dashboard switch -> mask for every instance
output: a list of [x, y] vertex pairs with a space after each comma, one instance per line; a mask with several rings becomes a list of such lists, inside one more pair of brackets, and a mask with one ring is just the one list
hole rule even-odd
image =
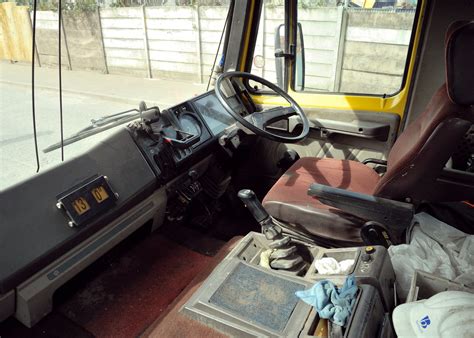
[[362, 262], [367, 263], [371, 261], [371, 256], [369, 254], [365, 253], [364, 252], [361, 256], [361, 258]]
[[195, 170], [191, 170], [188, 172], [188, 176], [194, 181], [196, 181], [198, 178], [198, 172]]
[[376, 249], [372, 246], [369, 246], [365, 247], [365, 253], [370, 254], [371, 254], [375, 253]]

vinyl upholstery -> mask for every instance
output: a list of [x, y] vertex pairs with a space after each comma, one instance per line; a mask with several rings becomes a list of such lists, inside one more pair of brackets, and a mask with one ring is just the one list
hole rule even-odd
[[281, 220], [291, 223], [300, 230], [329, 239], [349, 242], [355, 244], [360, 244], [359, 228], [362, 220], [349, 214], [344, 213], [337, 209], [327, 206], [310, 196], [306, 192], [310, 184], [316, 182], [330, 186], [367, 194], [372, 194], [380, 178], [375, 171], [359, 162], [346, 160], [339, 160], [328, 158], [322, 159], [307, 157], [299, 160], [282, 176], [267, 194], [263, 202], [265, 209], [273, 216]]
[[473, 64], [474, 56], [474, 21], [458, 21], [451, 25], [446, 35], [446, 78], [449, 97], [451, 101], [460, 105], [474, 105], [474, 68]]

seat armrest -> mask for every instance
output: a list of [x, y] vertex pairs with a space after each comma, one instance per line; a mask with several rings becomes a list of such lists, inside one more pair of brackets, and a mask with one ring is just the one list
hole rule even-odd
[[474, 173], [470, 172], [462, 171], [454, 169], [447, 168], [443, 168], [443, 169], [439, 178], [437, 179], [443, 181], [447, 181], [459, 184], [463, 184], [472, 187], [473, 190], [474, 188]]
[[414, 206], [411, 204], [392, 200], [361, 193], [354, 192], [315, 183], [312, 183], [308, 190], [308, 195], [315, 197], [324, 204], [334, 207], [368, 221], [375, 221], [384, 225], [390, 230], [399, 233], [406, 229], [410, 225], [414, 215]]
[[366, 165], [367, 164], [371, 164], [371, 163], [384, 166], [387, 166], [387, 161], [385, 160], [373, 158], [368, 158], [362, 161], [362, 163]]

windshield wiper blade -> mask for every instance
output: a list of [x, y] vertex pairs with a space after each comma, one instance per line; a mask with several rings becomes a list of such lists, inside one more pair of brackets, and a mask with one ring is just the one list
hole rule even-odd
[[[129, 122], [140, 117], [141, 113], [138, 109], [131, 109], [129, 110], [91, 120], [91, 124], [73, 135], [63, 140], [63, 145], [66, 146], [99, 133], [117, 126], [124, 123]], [[51, 145], [44, 149], [43, 150], [44, 154], [60, 148], [61, 146], [61, 141]]]

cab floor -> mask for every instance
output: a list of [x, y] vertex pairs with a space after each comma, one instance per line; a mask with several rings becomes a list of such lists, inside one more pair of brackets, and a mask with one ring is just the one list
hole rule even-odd
[[12, 317], [0, 325], [0, 337], [87, 337], [137, 337], [155, 320], [192, 280], [202, 270], [212, 261], [212, 257], [226, 242], [204, 235], [197, 231], [183, 227], [175, 227], [171, 229], [166, 227], [150, 235], [149, 228], [143, 227], [73, 279], [55, 294], [53, 312], [29, 330]]

